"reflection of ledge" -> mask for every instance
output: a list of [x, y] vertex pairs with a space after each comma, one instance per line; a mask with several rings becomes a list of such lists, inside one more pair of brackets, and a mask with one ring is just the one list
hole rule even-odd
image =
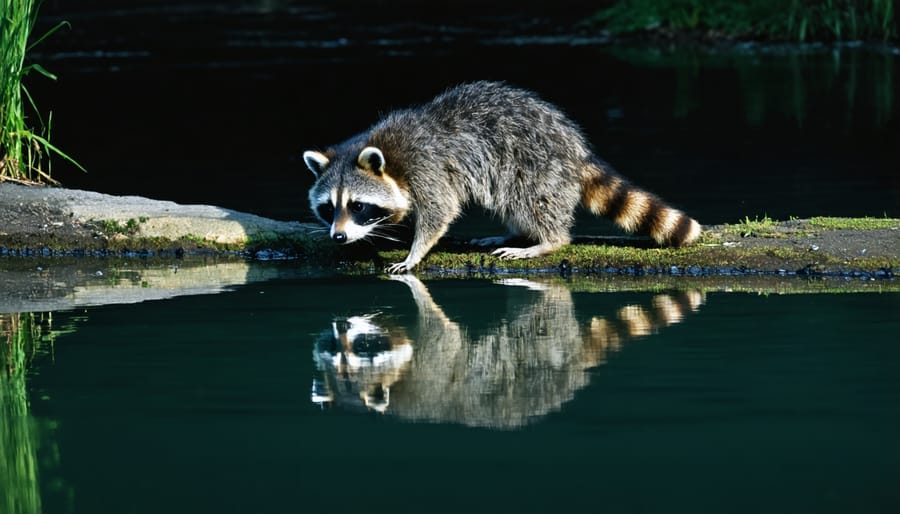
[[169, 298], [174, 296], [218, 293], [230, 285], [242, 284], [246, 282], [247, 263], [234, 262], [212, 266], [182, 268], [171, 266], [161, 268], [139, 269], [123, 269], [115, 270], [115, 275], [108, 284], [89, 283], [76, 286], [64, 300], [72, 302], [75, 306], [132, 303], [143, 301]]
[[43, 268], [35, 267], [33, 262], [26, 268], [0, 270], [0, 312], [38, 312], [70, 309], [87, 306], [132, 303], [169, 298], [177, 296], [218, 293], [229, 287], [256, 281], [272, 279], [279, 275], [278, 269], [261, 264], [252, 266], [242, 259], [216, 260], [192, 259], [152, 262], [135, 259], [107, 260], [91, 259], [59, 260], [46, 261]]
[[[816, 294], [825, 293], [894, 292], [900, 291], [900, 280], [872, 280], [848, 277], [819, 277], [806, 279], [789, 275], [767, 275], [733, 276], [710, 275], [704, 276], [677, 276], [667, 275], [645, 276], [630, 276], [610, 274], [574, 275], [564, 278], [559, 276], [547, 277], [540, 277], [541, 280], [558, 281], [574, 292], [658, 292], [678, 290], [699, 290], [705, 293], [716, 292], [748, 292], [760, 294]], [[449, 278], [443, 274], [427, 274], [420, 274], [421, 278]]]

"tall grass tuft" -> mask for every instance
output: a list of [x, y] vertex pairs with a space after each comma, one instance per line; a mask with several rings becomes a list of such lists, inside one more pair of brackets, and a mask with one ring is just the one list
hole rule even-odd
[[894, 16], [894, 0], [827, 0], [821, 1], [799, 0], [791, 0], [787, 18], [773, 18], [774, 23], [769, 24], [770, 35], [798, 41], [818, 40], [820, 39], [842, 41], [849, 40], [875, 40], [888, 41], [897, 37], [897, 28]]
[[[56, 183], [50, 174], [50, 154], [56, 154], [83, 170], [79, 164], [49, 142], [52, 113], [44, 120], [40, 115], [34, 101], [21, 80], [33, 71], [55, 81], [55, 76], [36, 63], [25, 65], [26, 54], [36, 45], [67, 24], [63, 21], [29, 44], [31, 35], [42, 0], [0, 0], [0, 180], [10, 180], [29, 183]], [[31, 128], [26, 112], [26, 103], [36, 118], [38, 129]]]
[[812, 41], [880, 40], [885, 42], [897, 39], [898, 33], [893, 0], [743, 0], [619, 0], [615, 5], [600, 11], [593, 17], [592, 22], [601, 24], [614, 33], [623, 33], [643, 31], [657, 31], [667, 33], [698, 33], [719, 37], [806, 42]]

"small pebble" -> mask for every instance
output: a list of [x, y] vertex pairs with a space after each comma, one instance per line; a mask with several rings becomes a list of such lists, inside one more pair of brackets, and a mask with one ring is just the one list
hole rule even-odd
[[566, 278], [572, 274], [572, 268], [570, 263], [567, 259], [563, 259], [560, 263], [559, 267], [560, 275], [564, 278]]

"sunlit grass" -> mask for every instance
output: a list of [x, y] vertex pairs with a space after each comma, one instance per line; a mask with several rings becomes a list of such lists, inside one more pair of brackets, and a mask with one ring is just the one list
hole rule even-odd
[[[49, 142], [52, 120], [52, 112], [45, 120], [41, 117], [33, 99], [22, 82], [23, 78], [33, 72], [55, 81], [55, 76], [37, 63], [25, 64], [26, 55], [33, 47], [65, 25], [60, 23], [29, 44], [41, 0], [0, 0], [0, 180], [11, 180], [21, 182], [35, 182], [54, 183], [50, 170], [50, 154], [56, 154], [82, 169], [80, 165]], [[33, 119], [26, 116], [26, 106], [33, 115]]]
[[786, 224], [772, 219], [766, 215], [761, 218], [757, 216], [751, 219], [748, 215], [736, 223], [723, 225], [714, 233], [709, 233], [704, 235], [711, 237], [730, 236], [766, 238], [783, 238], [791, 236], [807, 235], [824, 230], [863, 230], [886, 229], [900, 229], [900, 219], [886, 217], [882, 218], [873, 218], [869, 217], [855, 218], [827, 217], [820, 216], [805, 220], [791, 219], [792, 224]]
[[761, 218], [757, 215], [752, 219], [748, 216], [746, 216], [735, 224], [731, 224], [723, 226], [721, 232], [727, 235], [736, 235], [742, 237], [755, 237], [782, 238], [786, 236], [778, 230], [780, 224], [766, 215]]
[[892, 218], [872, 218], [868, 217], [862, 218], [815, 217], [809, 219], [809, 225], [816, 227], [835, 230], [864, 230], [887, 229], [900, 229], [900, 219]]

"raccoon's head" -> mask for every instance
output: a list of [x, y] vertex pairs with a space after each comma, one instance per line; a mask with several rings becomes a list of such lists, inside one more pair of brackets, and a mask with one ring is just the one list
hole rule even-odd
[[410, 208], [409, 192], [387, 173], [385, 158], [380, 149], [369, 146], [364, 148], [357, 154], [345, 155], [335, 152], [328, 152], [331, 156], [315, 151], [306, 151], [303, 155], [306, 165], [318, 178], [308, 194], [313, 212], [325, 225], [330, 227], [330, 236], [338, 243], [350, 243], [375, 234], [372, 230], [381, 225], [396, 223], [403, 219]]

